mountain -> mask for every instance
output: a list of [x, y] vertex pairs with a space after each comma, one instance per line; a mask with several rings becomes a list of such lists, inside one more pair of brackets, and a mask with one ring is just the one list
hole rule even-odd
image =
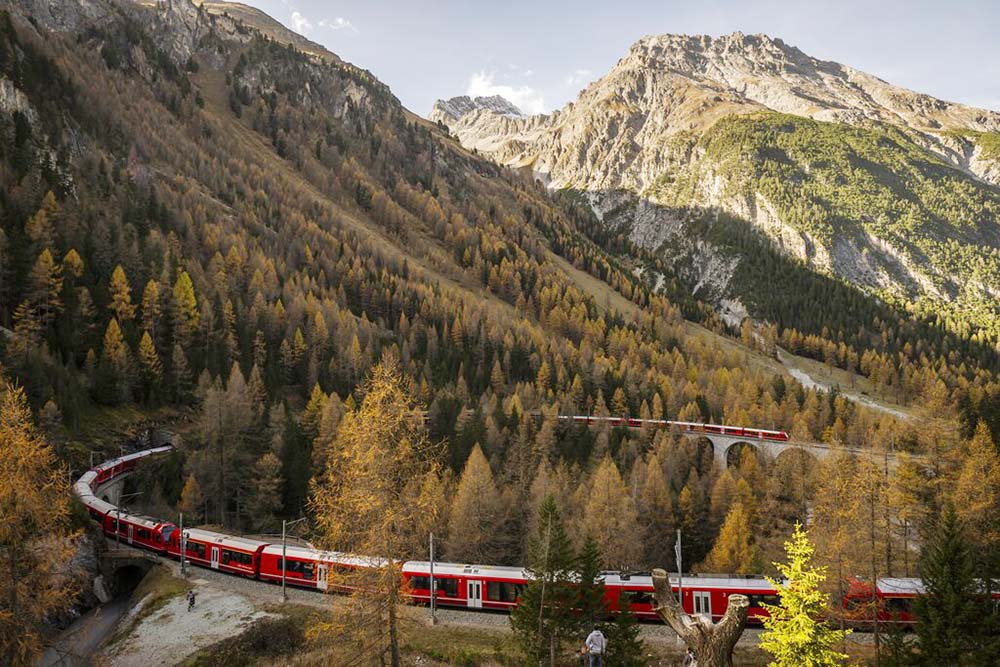
[[817, 60], [775, 38], [736, 33], [719, 38], [667, 35], [643, 38], [603, 77], [586, 87], [575, 101], [550, 114], [514, 120], [481, 110], [454, 118], [440, 118], [466, 147], [485, 153], [502, 164], [530, 168], [552, 188], [584, 191], [608, 228], [627, 233], [633, 242], [666, 258], [701, 295], [738, 319], [766, 286], [734, 282], [747, 258], [733, 249], [733, 234], [720, 231], [714, 217], [719, 211], [732, 218], [726, 225], [748, 226], [788, 257], [887, 299], [932, 311], [944, 304], [950, 313], [996, 332], [1000, 278], [998, 213], [1000, 209], [1000, 113], [963, 106], [899, 88], [848, 66]]
[[436, 101], [429, 117], [432, 121], [442, 121], [446, 118], [453, 121], [477, 111], [481, 111], [508, 118], [523, 118], [524, 115], [519, 108], [501, 96], [496, 95], [487, 97], [478, 96], [474, 98], [467, 96], [454, 97], [448, 100], [440, 100]]

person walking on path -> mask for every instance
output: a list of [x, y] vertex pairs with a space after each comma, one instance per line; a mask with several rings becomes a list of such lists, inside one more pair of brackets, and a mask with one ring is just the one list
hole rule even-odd
[[605, 637], [597, 625], [585, 640], [585, 647], [589, 660], [589, 667], [602, 667], [603, 663], [603, 657], [607, 649], [607, 642]]
[[193, 610], [195, 605], [196, 599], [196, 595], [193, 589], [188, 592], [187, 596], [188, 604], [188, 610], [189, 612]]

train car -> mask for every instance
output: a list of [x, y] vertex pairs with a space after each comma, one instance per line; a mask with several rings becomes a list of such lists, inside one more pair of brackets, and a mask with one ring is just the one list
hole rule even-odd
[[[777, 590], [764, 578], [717, 575], [686, 575], [679, 581], [677, 575], [670, 575], [671, 589], [676, 593], [680, 583], [682, 591], [682, 607], [688, 614], [705, 614], [717, 622], [725, 614], [729, 596], [733, 594], [743, 594], [749, 598], [748, 622], [759, 622], [768, 614], [762, 604], [778, 604]], [[618, 610], [622, 593], [628, 592], [630, 599], [629, 609], [639, 618], [649, 620], [656, 619], [653, 582], [650, 574], [626, 574], [614, 572], [603, 573], [608, 607], [612, 610]]]
[[166, 553], [170, 539], [176, 530], [176, 526], [169, 522], [163, 522], [154, 518], [119, 512], [116, 508], [103, 515], [103, 527], [105, 534], [129, 545], [143, 547], [159, 553]]
[[[253, 578], [257, 576], [260, 566], [260, 554], [269, 543], [242, 537], [237, 537], [199, 529], [184, 529], [186, 559], [195, 564], [218, 570]], [[181, 535], [179, 530], [174, 530], [167, 545], [167, 553], [175, 558], [180, 558]]]
[[92, 489], [95, 493], [100, 486], [121, 475], [132, 471], [141, 459], [158, 454], [169, 452], [174, 448], [171, 444], [125, 455], [103, 463], [93, 469], [95, 476], [92, 485]]
[[[330, 590], [341, 592], [349, 592], [354, 589], [349, 581], [338, 581], [338, 576], [345, 577], [358, 570], [383, 567], [387, 561], [381, 558], [373, 558], [345, 553], [319, 550], [288, 545], [284, 548], [287, 568], [284, 573], [286, 584], [323, 591]], [[270, 544], [262, 550], [259, 578], [265, 581], [281, 582], [282, 577], [282, 544]]]
[[[504, 610], [509, 611], [515, 607], [522, 591], [529, 579], [521, 567], [471, 565], [435, 562], [434, 569], [435, 599], [437, 605], [478, 609]], [[410, 598], [417, 603], [430, 603], [430, 563], [425, 561], [409, 561], [403, 565], [403, 575], [408, 585]]]

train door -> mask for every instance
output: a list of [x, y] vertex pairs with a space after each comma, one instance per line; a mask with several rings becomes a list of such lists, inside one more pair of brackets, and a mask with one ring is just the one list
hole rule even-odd
[[317, 568], [317, 589], [326, 591], [328, 587], [328, 566], [320, 564]]
[[482, 581], [469, 579], [467, 582], [467, 607], [472, 608], [482, 608]]
[[220, 551], [220, 547], [212, 546], [211, 549], [211, 568], [218, 569], [219, 565]]
[[128, 523], [127, 528], [127, 541], [129, 545], [133, 544], [133, 534], [134, 526]]
[[694, 614], [705, 614], [711, 617], [711, 601], [710, 592], [704, 591], [693, 591], [694, 609]]

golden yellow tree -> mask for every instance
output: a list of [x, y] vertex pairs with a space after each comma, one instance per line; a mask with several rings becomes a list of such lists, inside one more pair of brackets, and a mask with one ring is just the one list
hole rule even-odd
[[0, 567], [3, 573], [0, 596], [0, 665], [31, 665], [42, 648], [41, 629], [46, 617], [69, 606], [77, 589], [74, 574], [67, 565], [74, 550], [69, 529], [69, 511], [70, 491], [65, 471], [58, 464], [55, 454], [33, 426], [24, 391], [5, 383], [0, 396], [0, 517]]
[[109, 287], [110, 297], [110, 307], [119, 323], [125, 323], [131, 321], [135, 314], [135, 307], [132, 303], [131, 298], [131, 288], [123, 267], [119, 264], [114, 268], [111, 278]]
[[204, 513], [204, 496], [200, 486], [195, 475], [191, 474], [187, 479], [182, 490], [180, 501], [178, 505], [178, 510], [184, 514], [190, 524], [195, 524], [202, 520]]
[[[414, 543], [413, 527], [428, 516], [438, 515], [440, 507], [405, 501], [413, 496], [406, 493], [411, 483], [437, 467], [437, 452], [428, 439], [422, 422], [412, 417], [417, 407], [405, 389], [407, 385], [395, 359], [387, 358], [372, 369], [363, 387], [364, 397], [359, 406], [346, 413], [340, 422], [325, 470], [314, 482], [310, 502], [315, 517], [318, 542], [325, 548], [369, 555], [368, 566], [333, 576], [331, 589], [346, 585], [354, 588], [355, 610], [349, 624], [336, 628], [353, 638], [352, 654], [356, 657], [367, 656], [375, 663], [386, 658], [395, 667], [400, 664], [397, 606], [402, 602], [400, 572], [403, 559], [408, 556], [407, 546]], [[421, 495], [417, 498], [434, 498], [433, 494]]]
[[641, 531], [634, 502], [616, 466], [610, 457], [605, 457], [593, 474], [587, 491], [588, 497], [584, 506], [583, 527], [578, 533], [591, 535], [601, 547], [603, 562], [606, 567], [617, 567], [637, 564], [641, 558]]
[[749, 514], [740, 502], [736, 502], [730, 508], [711, 551], [698, 569], [704, 572], [747, 574], [759, 571], [760, 563], [758, 551], [751, 540], [752, 532], [751, 519]]
[[461, 476], [451, 507], [448, 532], [447, 553], [448, 558], [461, 562], [486, 563], [497, 559], [500, 539], [503, 533], [501, 527], [504, 517], [503, 502], [488, 462], [478, 443], [471, 452]]
[[980, 549], [978, 553], [980, 559], [997, 560], [1000, 547], [1000, 457], [985, 423], [979, 422], [972, 438], [964, 445], [963, 464], [957, 479], [953, 494], [953, 503], [959, 518], [966, 527], [973, 541]]

